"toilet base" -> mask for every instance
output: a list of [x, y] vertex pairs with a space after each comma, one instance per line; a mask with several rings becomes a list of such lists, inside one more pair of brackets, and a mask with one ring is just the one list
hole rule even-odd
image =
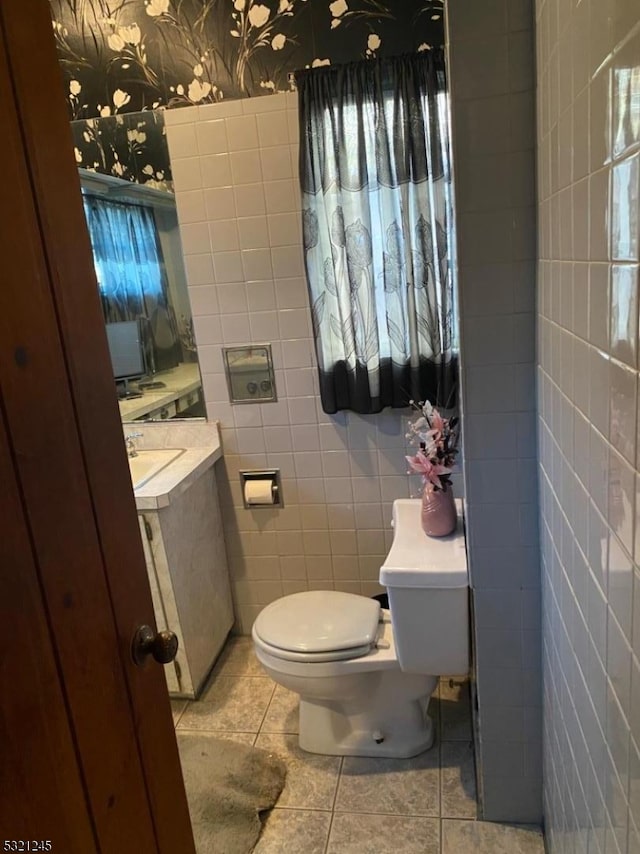
[[300, 699], [300, 726], [299, 745], [304, 751], [328, 755], [398, 758], [411, 758], [433, 747], [435, 727], [427, 711], [430, 693], [423, 697], [394, 707], [392, 697], [382, 716], [378, 710], [356, 710], [343, 702], [335, 703], [325, 700]]

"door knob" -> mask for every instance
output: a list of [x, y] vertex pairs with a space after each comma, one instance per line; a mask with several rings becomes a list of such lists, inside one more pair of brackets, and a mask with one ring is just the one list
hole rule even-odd
[[136, 631], [132, 643], [132, 655], [134, 662], [138, 665], [144, 664], [146, 657], [151, 655], [155, 661], [161, 664], [166, 664], [172, 662], [176, 656], [179, 644], [176, 634], [170, 631], [166, 630], [155, 633], [149, 625], [142, 625]]

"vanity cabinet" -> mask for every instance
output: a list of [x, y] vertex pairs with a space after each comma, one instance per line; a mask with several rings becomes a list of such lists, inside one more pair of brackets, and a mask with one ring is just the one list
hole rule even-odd
[[233, 612], [225, 548], [214, 467], [212, 464], [184, 489], [174, 491], [168, 500], [153, 509], [137, 509], [158, 630], [169, 629], [178, 635], [179, 647], [175, 662], [164, 666], [170, 695], [191, 698], [197, 697], [225, 641], [233, 622]]

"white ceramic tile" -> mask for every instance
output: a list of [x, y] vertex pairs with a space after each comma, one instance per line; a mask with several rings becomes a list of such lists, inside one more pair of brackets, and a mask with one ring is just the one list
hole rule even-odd
[[238, 226], [240, 238], [240, 245], [243, 250], [260, 249], [264, 249], [269, 248], [269, 236], [266, 216], [253, 216], [251, 217], [242, 217], [238, 218]]
[[315, 397], [297, 397], [295, 398], [290, 398], [288, 402], [290, 420], [292, 425], [299, 424], [316, 424], [317, 420], [316, 411], [316, 402]]
[[265, 181], [273, 181], [283, 179], [290, 179], [295, 177], [295, 175], [288, 145], [284, 146], [278, 146], [268, 147], [261, 146], [260, 155], [263, 176]]
[[276, 283], [276, 296], [279, 309], [287, 309], [304, 308], [308, 306], [309, 302], [307, 286], [305, 279], [300, 276], [289, 278], [278, 275], [278, 280]]
[[296, 184], [293, 180], [283, 180], [279, 181], [265, 181], [265, 194], [267, 210], [270, 213], [282, 213], [293, 212], [299, 209], [300, 205], [299, 194]]
[[207, 222], [199, 222], [197, 223], [185, 223], [180, 230], [180, 235], [183, 251], [185, 255], [191, 255], [211, 252], [211, 246], [209, 236], [209, 230]]
[[312, 363], [312, 349], [311, 342], [307, 339], [301, 339], [297, 340], [288, 340], [282, 342], [282, 348], [284, 367], [288, 369], [301, 368], [309, 367]]
[[[204, 285], [195, 287], [189, 289], [189, 299], [194, 315], [213, 315], [218, 313], [219, 309], [217, 294], [217, 289], [215, 285]], [[203, 371], [202, 358], [200, 358], [200, 364]]]
[[280, 110], [286, 107], [285, 93], [275, 93], [267, 91], [264, 96], [245, 99], [240, 102], [242, 105], [242, 113], [247, 114], [257, 115], [260, 113]]
[[204, 200], [206, 209], [206, 213], [209, 221], [223, 220], [235, 216], [235, 199], [232, 186], [222, 188], [208, 189], [204, 191]]
[[225, 220], [214, 220], [209, 223], [209, 233], [211, 249], [214, 253], [239, 249], [239, 237], [236, 219], [227, 219]]
[[221, 320], [218, 314], [213, 315], [208, 315], [194, 316], [194, 327], [196, 339], [199, 345], [215, 344], [222, 341], [222, 327]]
[[292, 425], [291, 430], [294, 451], [315, 451], [319, 450], [319, 439], [317, 425]]
[[234, 314], [226, 315], [222, 327], [223, 340], [227, 344], [246, 344], [250, 343], [250, 329], [248, 317], [244, 312], [240, 314]]
[[283, 279], [296, 277], [298, 278], [304, 276], [302, 249], [300, 245], [293, 246], [275, 247], [271, 251], [274, 276], [278, 279]]
[[196, 131], [198, 151], [201, 155], [206, 155], [227, 153], [229, 148], [226, 131], [226, 126], [224, 118], [207, 121], [198, 121], [195, 127]]
[[178, 218], [181, 226], [193, 222], [206, 221], [207, 217], [203, 191], [199, 189], [197, 190], [187, 191], [181, 192], [176, 195], [176, 205], [178, 214]]
[[239, 151], [247, 149], [254, 149], [258, 148], [259, 143], [255, 116], [251, 115], [244, 115], [226, 118], [227, 136], [230, 151]]
[[280, 335], [282, 339], [289, 339], [298, 338], [303, 335], [311, 336], [311, 323], [310, 312], [306, 307], [299, 309], [290, 309], [280, 310], [278, 314], [279, 319]]
[[228, 314], [247, 313], [247, 299], [245, 285], [238, 283], [217, 284], [217, 297], [220, 313], [224, 315]]
[[234, 186], [257, 183], [262, 181], [262, 172], [259, 151], [255, 149], [240, 151], [232, 150], [230, 154], [230, 159], [233, 182]]
[[200, 157], [177, 157], [172, 159], [172, 172], [174, 184], [177, 192], [182, 192], [201, 189], [203, 186], [200, 161]]
[[287, 123], [289, 140], [290, 144], [297, 144], [299, 140], [299, 122], [298, 109], [287, 109]]
[[282, 111], [270, 111], [256, 116], [259, 145], [262, 148], [283, 145], [288, 143], [288, 134], [286, 113], [283, 109]]
[[195, 156], [199, 153], [196, 141], [196, 126], [190, 122], [182, 124], [170, 126], [167, 130], [167, 141], [170, 149], [171, 159], [178, 158], [191, 157]]
[[640, 204], [640, 155], [635, 155], [624, 160], [614, 166], [611, 181], [611, 232], [610, 244], [611, 256], [614, 260], [636, 262], [640, 260], [640, 216], [639, 212]]
[[202, 176], [202, 186], [206, 188], [218, 188], [230, 186], [232, 182], [230, 157], [227, 153], [202, 156], [200, 161]]
[[197, 107], [184, 107], [184, 108], [169, 110], [165, 110], [163, 114], [165, 123], [169, 127], [176, 125], [195, 122], [197, 118]]
[[248, 282], [258, 282], [269, 281], [273, 301], [274, 305], [264, 306], [264, 308], [270, 308], [275, 307], [275, 292], [272, 280], [273, 275], [270, 249], [255, 249], [251, 250], [243, 250], [241, 254], [245, 279]]
[[216, 281], [222, 283], [243, 282], [243, 276], [242, 259], [239, 251], [223, 251], [221, 252], [216, 252], [213, 257], [213, 264], [215, 272]]
[[189, 286], [208, 285], [214, 282], [213, 264], [211, 254], [207, 254], [189, 255], [185, 256], [185, 269]]
[[251, 313], [249, 318], [252, 337], [252, 340], [256, 342], [261, 341], [270, 342], [278, 338], [279, 334], [278, 318], [276, 311], [256, 311]]
[[[550, 181], [542, 183], [543, 195], [560, 192], [548, 240], [540, 249], [553, 264], [590, 259], [588, 298], [584, 288], [584, 264], [573, 264], [572, 313], [563, 312], [563, 277], [555, 275], [551, 298], [542, 299], [542, 309], [551, 322], [546, 334], [547, 357], [543, 354], [539, 402], [543, 423], [540, 457], [544, 488], [542, 507], [543, 584], [545, 589], [545, 645], [546, 822], [550, 854], [562, 850], [564, 828], [584, 826], [584, 814], [589, 814], [590, 833], [566, 838], [577, 850], [608, 848], [626, 854], [634, 849], [634, 835], [627, 836], [628, 813], [626, 786], [629, 730], [633, 730], [630, 642], [637, 632], [631, 552], [636, 538], [637, 340], [637, 305], [635, 280], [626, 269], [609, 268], [609, 257], [633, 263], [637, 242], [638, 192], [633, 164], [623, 159], [625, 132], [618, 111], [625, 112], [610, 88], [619, 85], [624, 45], [616, 44], [640, 18], [640, 9], [625, 0], [609, 6], [585, 0], [579, 4], [545, 3], [542, 7], [543, 28], [538, 33], [539, 56], [553, 59], [539, 76], [554, 100], [540, 131], [543, 147], [552, 153]], [[573, 414], [573, 447], [562, 438], [568, 409], [562, 394], [567, 392], [589, 419]], [[587, 338], [593, 347], [574, 341], [570, 361], [562, 351], [571, 333]], [[572, 116], [571, 151], [562, 146], [564, 116]], [[570, 217], [573, 224], [572, 242], [563, 241], [562, 223]], [[571, 205], [567, 208], [563, 189], [572, 179]], [[567, 33], [571, 33], [572, 49], [567, 51]], [[571, 683], [571, 700], [564, 689]]]
[[234, 192], [236, 203], [237, 216], [241, 217], [254, 216], [264, 214], [266, 210], [265, 205], [264, 192], [262, 183], [247, 184], [234, 186]]
[[198, 107], [198, 117], [200, 121], [205, 121], [217, 120], [232, 116], [237, 116], [242, 114], [241, 101], [225, 101], [212, 104], [203, 105]]
[[271, 213], [268, 218], [268, 222], [270, 243], [271, 247], [290, 245], [301, 240], [301, 219], [299, 213]]

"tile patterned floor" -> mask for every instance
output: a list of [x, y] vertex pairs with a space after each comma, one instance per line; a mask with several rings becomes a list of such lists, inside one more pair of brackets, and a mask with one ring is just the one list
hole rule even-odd
[[287, 764], [287, 782], [276, 807], [268, 816], [255, 853], [263, 854], [410, 854], [544, 854], [541, 832], [535, 828], [500, 825], [476, 821], [477, 811], [468, 686], [442, 680], [429, 710], [437, 723], [437, 741], [432, 750], [410, 760], [320, 756], [299, 750], [297, 738], [298, 727], [297, 696], [271, 681], [254, 658], [251, 638], [235, 637], [228, 642], [201, 699], [195, 702], [172, 700], [177, 733], [186, 735], [189, 731], [250, 743], [281, 756]]

